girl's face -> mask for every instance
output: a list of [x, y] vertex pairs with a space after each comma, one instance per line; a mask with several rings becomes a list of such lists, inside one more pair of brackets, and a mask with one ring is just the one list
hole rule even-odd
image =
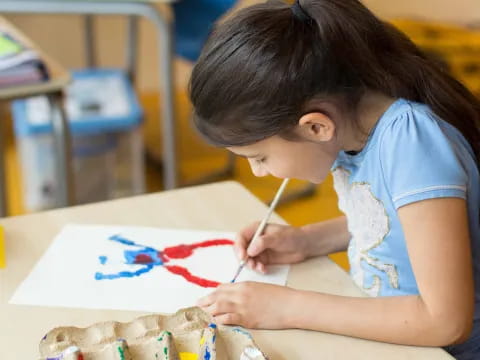
[[295, 141], [287, 140], [277, 135], [250, 145], [244, 146], [229, 147], [229, 150], [238, 155], [247, 158], [255, 176], [261, 176], [272, 175], [278, 178], [294, 178], [308, 181], [317, 184], [323, 182], [330, 170], [338, 154], [338, 148], [333, 140], [325, 143], [306, 140], [297, 140]]
[[[348, 112], [343, 112], [335, 106], [325, 102], [322, 105], [333, 117], [320, 112], [307, 113], [300, 118], [294, 132], [296, 140], [287, 140], [277, 135], [247, 146], [238, 146], [227, 148], [234, 153], [247, 158], [254, 174], [258, 176], [272, 175], [279, 178], [295, 178], [312, 182], [317, 184], [323, 182], [330, 170], [340, 151], [345, 150], [351, 150], [360, 151], [364, 146], [367, 140], [365, 134], [370, 132], [378, 120], [395, 99], [376, 93], [366, 93], [357, 107], [356, 114], [359, 121], [357, 126], [351, 126], [354, 122]], [[358, 125], [366, 131], [358, 133]]]

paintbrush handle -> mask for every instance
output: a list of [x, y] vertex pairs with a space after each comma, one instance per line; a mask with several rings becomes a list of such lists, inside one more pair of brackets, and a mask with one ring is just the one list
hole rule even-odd
[[266, 215], [261, 222], [258, 227], [250, 243], [251, 244], [256, 241], [256, 240], [263, 232], [280, 199], [289, 181], [288, 177], [287, 179], [284, 179], [275, 196], [270, 205]]
[[[256, 231], [253, 236], [249, 246], [256, 241], [257, 238], [262, 234], [282, 195], [290, 179], [286, 178], [283, 181], [270, 205], [266, 215], [258, 226]], [[240, 261], [239, 267], [232, 282], [234, 282], [238, 276], [248, 260], [248, 257]]]

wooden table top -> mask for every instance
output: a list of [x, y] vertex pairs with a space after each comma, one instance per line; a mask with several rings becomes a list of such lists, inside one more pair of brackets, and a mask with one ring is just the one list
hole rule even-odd
[[[2, 359], [38, 359], [38, 344], [45, 333], [54, 327], [66, 325], [84, 327], [100, 321], [129, 321], [145, 313], [124, 311], [77, 309], [12, 305], [8, 303], [16, 288], [27, 275], [63, 226], [69, 223], [161, 227], [184, 229], [227, 231], [238, 231], [247, 224], [263, 217], [267, 207], [236, 182], [223, 182], [148, 195], [39, 213], [25, 216], [0, 219], [0, 225], [4, 228], [6, 241], [7, 267], [0, 270], [0, 354]], [[447, 353], [440, 349], [400, 346], [310, 331], [298, 330], [265, 331], [251, 331], [258, 345], [272, 360], [365, 359], [412, 359], [452, 359]], [[348, 274], [326, 257], [320, 257], [291, 267], [287, 285], [295, 288], [351, 296], [363, 296], [362, 292], [355, 286]], [[271, 221], [283, 222], [276, 214]]]

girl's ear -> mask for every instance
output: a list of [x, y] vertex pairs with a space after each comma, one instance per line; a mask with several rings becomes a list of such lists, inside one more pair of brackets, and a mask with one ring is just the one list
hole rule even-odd
[[302, 116], [298, 123], [299, 131], [302, 136], [308, 140], [319, 142], [327, 142], [333, 139], [335, 135], [336, 130], [336, 126], [332, 119], [327, 115], [323, 113], [317, 112], [312, 112]]

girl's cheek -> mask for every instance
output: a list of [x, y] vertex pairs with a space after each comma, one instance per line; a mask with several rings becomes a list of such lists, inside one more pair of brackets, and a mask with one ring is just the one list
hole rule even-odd
[[280, 164], [276, 163], [275, 164], [271, 163], [273, 164], [269, 164], [268, 171], [270, 174], [277, 178], [296, 178], [295, 169], [287, 164], [281, 163]]

